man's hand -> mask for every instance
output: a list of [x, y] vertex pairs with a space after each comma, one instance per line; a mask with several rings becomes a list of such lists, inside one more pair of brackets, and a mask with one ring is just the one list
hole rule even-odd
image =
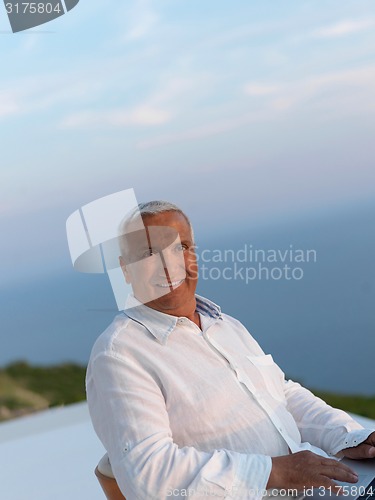
[[347, 448], [342, 451], [345, 457], [352, 459], [356, 459], [375, 458], [375, 432], [373, 432], [365, 441], [360, 444], [356, 446], [351, 448]]
[[347, 466], [333, 459], [325, 458], [308, 451], [304, 451], [293, 454], [272, 458], [272, 470], [267, 484], [267, 488], [289, 489], [295, 489], [302, 491], [307, 488], [324, 486], [326, 488], [331, 487], [331, 492], [338, 492], [339, 490], [337, 485], [333, 480], [355, 483], [359, 480], [356, 473]]

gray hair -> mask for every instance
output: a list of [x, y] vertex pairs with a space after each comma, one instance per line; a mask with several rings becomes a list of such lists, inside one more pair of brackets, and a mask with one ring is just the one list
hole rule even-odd
[[136, 222], [140, 217], [147, 216], [153, 216], [167, 212], [176, 212], [182, 215], [186, 220], [189, 225], [193, 242], [194, 242], [194, 234], [191, 222], [187, 215], [176, 205], [170, 202], [161, 200], [154, 200], [147, 202], [141, 202], [124, 217], [119, 226], [119, 243], [122, 256], [126, 252], [125, 243], [126, 238], [122, 238], [121, 236], [129, 232], [130, 226]]

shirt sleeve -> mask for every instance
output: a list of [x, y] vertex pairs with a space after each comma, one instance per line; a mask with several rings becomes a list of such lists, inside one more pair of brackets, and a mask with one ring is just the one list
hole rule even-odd
[[202, 451], [192, 447], [180, 447], [174, 442], [169, 423], [166, 400], [163, 394], [163, 388], [159, 386], [157, 376], [146, 371], [137, 361], [124, 359], [116, 354], [103, 352], [91, 359], [88, 368], [86, 381], [87, 395], [90, 413], [95, 430], [108, 453], [113, 471], [119, 486], [127, 500], [181, 498], [194, 498], [259, 499], [263, 496], [272, 466], [271, 458], [264, 455], [246, 454], [224, 449]]
[[322, 449], [332, 456], [337, 455], [343, 449], [357, 445], [364, 441], [374, 431], [369, 429], [365, 429], [344, 411], [333, 408], [298, 383], [289, 380], [285, 382], [285, 386], [284, 390], [287, 402], [288, 409], [293, 416], [296, 422], [301, 434], [302, 441], [306, 441]]

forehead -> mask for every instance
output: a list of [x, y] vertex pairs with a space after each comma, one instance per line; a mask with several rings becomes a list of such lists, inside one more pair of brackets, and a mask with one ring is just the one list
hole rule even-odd
[[177, 231], [181, 238], [191, 238], [191, 230], [190, 225], [185, 217], [182, 213], [174, 211], [169, 211], [158, 214], [152, 215], [142, 215], [142, 219], [145, 226], [163, 226], [170, 227]]
[[127, 228], [128, 232], [121, 236], [122, 248], [124, 255], [129, 263], [135, 262], [144, 258], [144, 252], [150, 249], [158, 252], [177, 242], [184, 242], [188, 245], [192, 243], [192, 237], [190, 225], [185, 216], [178, 212], [167, 212], [153, 215], [143, 215], [142, 220], [144, 228], [140, 229], [139, 218], [133, 220]]

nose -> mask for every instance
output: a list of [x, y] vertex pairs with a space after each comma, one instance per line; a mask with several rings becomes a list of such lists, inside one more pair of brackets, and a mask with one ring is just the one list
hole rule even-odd
[[162, 258], [164, 270], [166, 274], [172, 282], [180, 280], [185, 278], [186, 274], [185, 266], [185, 262], [183, 252], [176, 252], [169, 248], [162, 251]]

